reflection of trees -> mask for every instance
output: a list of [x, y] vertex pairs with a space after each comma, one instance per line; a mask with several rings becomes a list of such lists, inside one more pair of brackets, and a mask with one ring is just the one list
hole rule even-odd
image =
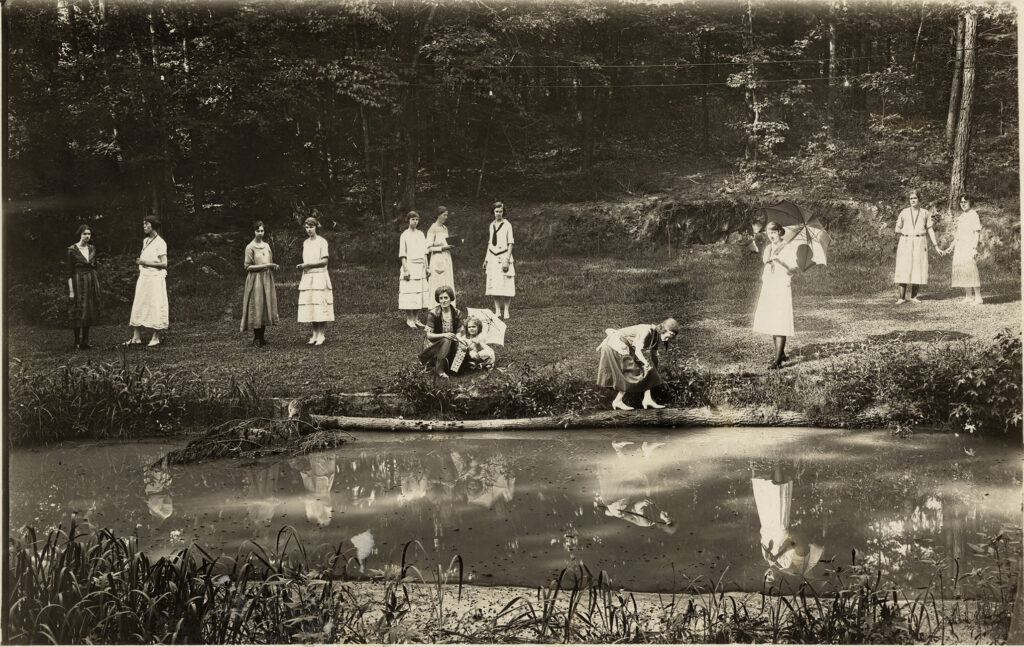
[[[952, 563], [954, 559], [963, 559], [968, 553], [966, 549], [968, 540], [978, 529], [977, 508], [967, 504], [963, 495], [956, 493], [945, 495], [935, 493], [905, 501], [901, 510], [893, 514], [877, 518], [868, 525], [864, 563], [880, 570], [885, 575], [893, 576], [898, 574], [913, 581], [914, 571], [919, 569], [922, 562], [935, 562], [944, 558], [949, 560], [951, 572], [955, 567]], [[942, 545], [936, 546], [931, 540], [942, 537]]]

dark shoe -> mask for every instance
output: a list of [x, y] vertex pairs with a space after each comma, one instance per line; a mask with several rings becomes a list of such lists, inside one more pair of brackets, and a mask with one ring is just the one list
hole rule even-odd
[[83, 350], [87, 350], [91, 349], [91, 346], [87, 343], [83, 343], [78, 346], [79, 349]]
[[785, 362], [788, 361], [789, 361], [789, 357], [784, 353], [781, 356], [780, 361], [779, 359], [780, 364]]
[[260, 347], [267, 345], [267, 341], [265, 339], [261, 338], [257, 341], [257, 342]]
[[781, 368], [781, 362], [772, 361], [768, 366], [768, 370], [777, 370]]

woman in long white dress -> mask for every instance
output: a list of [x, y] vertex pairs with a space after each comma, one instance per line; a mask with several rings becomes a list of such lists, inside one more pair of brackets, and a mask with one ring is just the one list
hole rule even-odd
[[982, 229], [979, 216], [973, 206], [973, 199], [965, 193], [959, 200], [961, 213], [957, 216], [955, 238], [948, 248], [939, 252], [944, 255], [953, 252], [951, 287], [962, 287], [965, 292], [964, 301], [980, 306], [983, 302], [980, 290], [980, 277], [976, 260], [978, 246]]
[[765, 229], [770, 241], [762, 253], [762, 282], [753, 321], [753, 331], [773, 336], [775, 356], [768, 368], [777, 369], [788, 359], [785, 353], [785, 345], [788, 337], [794, 334], [791, 276], [800, 270], [793, 250], [796, 246], [783, 243], [784, 228], [776, 222], [768, 222]]
[[327, 241], [318, 235], [319, 221], [315, 218], [309, 217], [304, 220], [304, 228], [308, 238], [303, 243], [303, 262], [297, 265], [297, 269], [302, 270], [302, 275], [298, 288], [299, 292], [297, 318], [298, 323], [312, 323], [313, 332], [307, 344], [319, 346], [325, 342], [326, 323], [334, 321], [333, 298], [333, 290], [328, 269], [329, 252]]
[[139, 271], [129, 325], [132, 329], [132, 337], [125, 345], [142, 345], [141, 328], [151, 328], [154, 332], [147, 346], [155, 347], [161, 344], [160, 332], [169, 328], [169, 310], [166, 286], [167, 262], [167, 244], [159, 234], [161, 226], [159, 219], [154, 216], [146, 216], [143, 223], [143, 230], [146, 235], [141, 253], [136, 261]]
[[427, 245], [425, 235], [418, 229], [419, 215], [415, 210], [408, 213], [408, 228], [401, 234], [399, 244], [399, 257], [401, 265], [398, 300], [398, 306], [405, 314], [407, 327], [415, 329], [419, 327], [417, 317], [420, 311], [428, 307], [430, 301], [428, 290]]
[[488, 247], [483, 266], [486, 273], [486, 284], [485, 295], [494, 298], [494, 314], [508, 320], [511, 300], [515, 295], [515, 266], [512, 254], [514, 239], [511, 223], [504, 218], [504, 204], [496, 201], [492, 207], [494, 219], [489, 226]]
[[439, 206], [437, 218], [427, 231], [426, 240], [428, 258], [429, 276], [428, 296], [430, 300], [428, 307], [432, 308], [438, 305], [433, 298], [434, 292], [443, 285], [455, 290], [452, 258], [450, 251], [452, 247], [448, 241], [448, 229], [446, 224], [449, 214], [447, 207]]
[[928, 283], [928, 247], [927, 238], [931, 239], [932, 245], [938, 248], [933, 227], [933, 216], [929, 210], [919, 206], [919, 193], [912, 189], [908, 194], [910, 206], [900, 212], [894, 230], [900, 237], [897, 249], [896, 264], [894, 280], [899, 286], [897, 305], [905, 303], [907, 299], [907, 285], [911, 287], [909, 301], [919, 303], [918, 294], [919, 287]]

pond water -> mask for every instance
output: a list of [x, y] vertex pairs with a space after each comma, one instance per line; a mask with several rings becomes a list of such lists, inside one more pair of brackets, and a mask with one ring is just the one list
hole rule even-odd
[[564, 568], [582, 563], [594, 573], [606, 569], [617, 586], [639, 591], [675, 591], [697, 576], [720, 579], [725, 590], [759, 590], [767, 570], [779, 585], [803, 574], [822, 585], [830, 569], [856, 562], [871, 565], [903, 587], [926, 586], [937, 562], [959, 560], [960, 573], [989, 563], [971, 548], [1005, 528], [1017, 528], [1021, 518], [1021, 452], [1018, 447], [951, 434], [918, 433], [904, 440], [879, 432], [802, 429], [718, 429], [622, 430], [469, 434], [354, 434], [356, 439], [339, 449], [296, 458], [279, 457], [247, 462], [221, 461], [154, 469], [146, 467], [173, 446], [159, 443], [81, 444], [11, 454], [10, 518], [12, 533], [27, 525], [43, 530], [75, 518], [139, 538], [142, 548], [155, 555], [172, 554], [193, 541], [212, 553], [233, 555], [253, 542], [272, 549], [280, 527], [292, 525], [310, 553], [341, 547], [369, 572], [400, 561], [404, 544], [416, 539], [423, 547], [413, 559], [424, 572], [461, 554], [467, 580], [476, 584], [542, 585]]

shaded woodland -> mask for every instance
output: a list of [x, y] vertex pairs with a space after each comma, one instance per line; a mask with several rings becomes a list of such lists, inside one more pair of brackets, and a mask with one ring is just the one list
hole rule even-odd
[[397, 232], [396, 216], [429, 200], [519, 198], [589, 199], [603, 191], [644, 192], [643, 180], [618, 180], [614, 171], [653, 154], [694, 160], [691, 165], [757, 171], [773, 160], [856, 143], [866, 131], [907, 133], [944, 123], [951, 193], [969, 185], [971, 131], [983, 120], [989, 132], [1014, 133], [1017, 120], [1016, 16], [1008, 3], [690, 1], [677, 3], [478, 1], [224, 1], [7, 0], [3, 6], [5, 114], [4, 206], [10, 255], [27, 260], [58, 256], [80, 221], [94, 223], [109, 250], [135, 247], [143, 214], [158, 213], [174, 239], [214, 230], [245, 229], [252, 217], [283, 225], [309, 213], [363, 228]]

